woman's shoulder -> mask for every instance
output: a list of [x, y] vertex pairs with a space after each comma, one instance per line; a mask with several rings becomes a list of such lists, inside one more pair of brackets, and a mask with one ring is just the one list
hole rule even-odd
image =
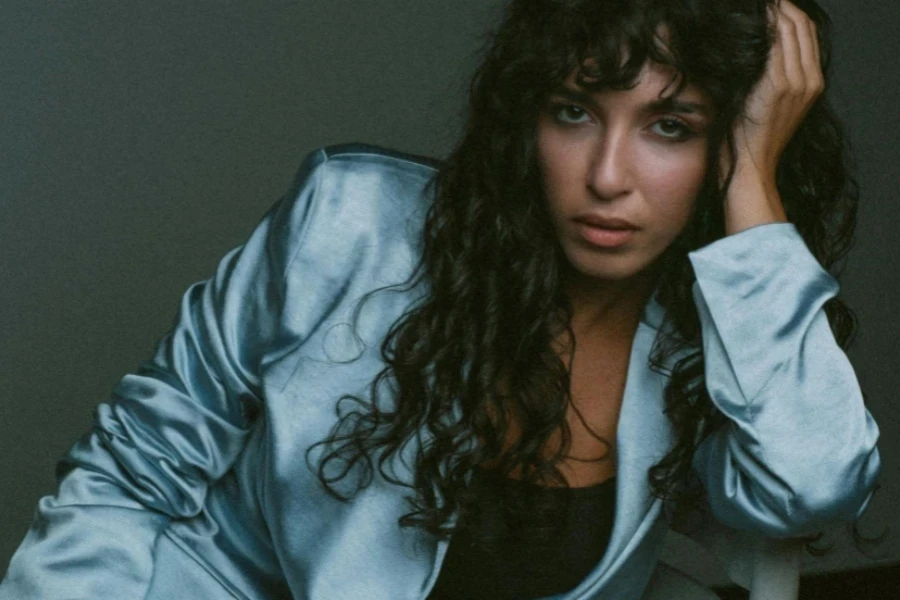
[[364, 143], [348, 143], [322, 147], [308, 154], [302, 162], [295, 179], [295, 187], [315, 183], [317, 187], [326, 191], [363, 193], [420, 192], [423, 184], [434, 179], [442, 163], [437, 159]]
[[424, 223], [433, 197], [432, 183], [440, 163], [433, 159], [366, 144], [343, 144], [320, 148], [306, 155], [297, 173], [292, 187], [274, 209], [268, 238], [269, 252], [283, 271], [315, 265], [314, 269], [319, 275], [341, 279], [352, 273], [358, 278], [366, 276], [391, 279], [418, 260]]
[[295, 229], [312, 217], [322, 226], [337, 233], [342, 229], [345, 234], [366, 230], [390, 228], [400, 223], [408, 223], [409, 219], [420, 222], [431, 203], [433, 194], [432, 183], [441, 165], [440, 160], [363, 143], [351, 143], [323, 147], [307, 154], [296, 174], [292, 188], [287, 193], [287, 209], [292, 213], [290, 229]]
[[324, 159], [333, 162], [372, 168], [385, 167], [390, 169], [407, 170], [414, 172], [420, 172], [433, 173], [439, 169], [443, 162], [438, 159], [422, 155], [418, 155], [380, 146], [357, 142], [327, 146], [320, 149]]

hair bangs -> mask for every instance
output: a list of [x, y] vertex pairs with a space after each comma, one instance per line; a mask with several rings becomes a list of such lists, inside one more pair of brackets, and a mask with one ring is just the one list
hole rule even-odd
[[[630, 89], [637, 85], [644, 66], [650, 61], [673, 68], [672, 82], [677, 88], [671, 93], [678, 94], [690, 78], [677, 48], [685, 35], [670, 35], [671, 29], [683, 20], [673, 13], [671, 4], [652, 0], [634, 1], [611, 0], [603, 1], [564, 0], [560, 1], [532, 0], [512, 4], [510, 18], [521, 23], [522, 29], [517, 36], [504, 41], [511, 54], [503, 87], [511, 104], [530, 103], [552, 92], [574, 73], [577, 85], [589, 91]], [[526, 39], [530, 40], [528, 46], [522, 43]]]

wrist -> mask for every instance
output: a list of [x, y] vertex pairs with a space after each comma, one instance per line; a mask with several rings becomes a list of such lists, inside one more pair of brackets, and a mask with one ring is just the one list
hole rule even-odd
[[788, 222], [774, 176], [768, 176], [755, 171], [741, 170], [736, 171], [727, 191], [724, 200], [726, 235], [730, 235], [758, 225], [780, 222]]

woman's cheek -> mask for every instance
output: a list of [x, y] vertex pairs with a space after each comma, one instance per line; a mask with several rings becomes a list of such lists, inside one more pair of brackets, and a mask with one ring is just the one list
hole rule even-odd
[[654, 203], [665, 202], [666, 205], [674, 207], [687, 203], [692, 205], [693, 200], [701, 188], [705, 174], [705, 155], [699, 155], [695, 153], [676, 153], [664, 158], [646, 162], [646, 181], [653, 181], [652, 190], [647, 190]]

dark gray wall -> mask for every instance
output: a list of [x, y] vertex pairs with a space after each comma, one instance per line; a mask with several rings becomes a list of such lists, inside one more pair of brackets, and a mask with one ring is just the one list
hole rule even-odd
[[[54, 489], [53, 463], [90, 424], [92, 407], [105, 399], [120, 376], [149, 356], [157, 339], [169, 328], [182, 292], [190, 283], [207, 277], [225, 251], [240, 243], [288, 184], [304, 153], [326, 144], [361, 140], [421, 154], [444, 155], [458, 132], [464, 87], [482, 31], [495, 17], [498, 0], [360, 0], [139, 2], [61, 1], [0, 3], [0, 333], [0, 573], [25, 532], [38, 498]], [[897, 404], [892, 399], [898, 387], [896, 301], [900, 215], [892, 143], [900, 137], [897, 27], [900, 21], [897, 3], [884, 0], [860, 8], [833, 0], [827, 2], [837, 23], [836, 98], [857, 151], [863, 194], [858, 243], [845, 276], [843, 291], [861, 319], [862, 331], [851, 355], [883, 431], [884, 487], [865, 521], [870, 532], [885, 523], [900, 524], [890, 507], [900, 501]], [[840, 534], [834, 556], [809, 564], [812, 571], [865, 564]], [[885, 560], [900, 560], [900, 531], [882, 549]]]

